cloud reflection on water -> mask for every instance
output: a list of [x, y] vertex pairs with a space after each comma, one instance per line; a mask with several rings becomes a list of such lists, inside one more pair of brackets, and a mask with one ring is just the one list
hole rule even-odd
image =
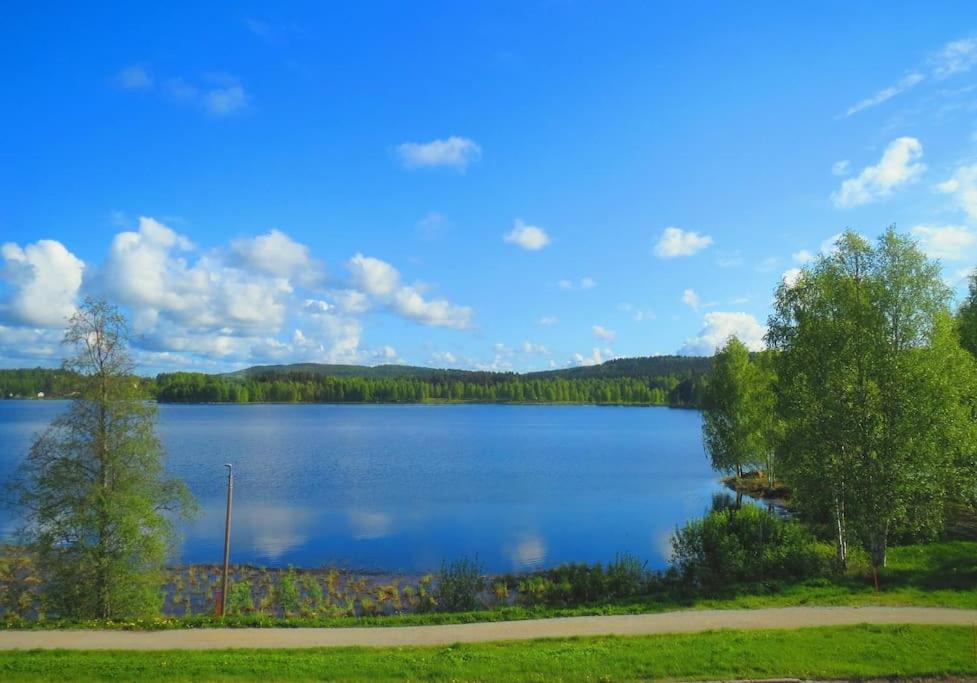
[[393, 528], [393, 519], [391, 515], [381, 512], [376, 512], [361, 510], [348, 510], [346, 514], [351, 537], [357, 540], [370, 540], [382, 538], [391, 535]]
[[525, 534], [520, 537], [515, 546], [510, 549], [508, 553], [515, 570], [528, 570], [542, 567], [546, 560], [547, 549], [544, 540], [536, 534]]
[[[278, 505], [262, 503], [234, 506], [232, 520], [232, 556], [236, 547], [247, 552], [243, 553], [250, 556], [255, 553], [273, 563], [290, 551], [301, 546], [317, 533], [319, 515], [310, 507]], [[214, 561], [219, 561], [222, 550], [225, 512], [225, 503], [214, 501], [201, 506], [201, 514], [185, 529], [188, 540], [202, 541], [215, 549]]]

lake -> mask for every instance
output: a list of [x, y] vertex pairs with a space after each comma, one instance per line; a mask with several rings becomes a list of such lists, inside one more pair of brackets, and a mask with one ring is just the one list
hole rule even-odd
[[[703, 450], [699, 412], [665, 408], [517, 405], [171, 405], [160, 405], [158, 430], [168, 453], [167, 470], [186, 481], [200, 504], [199, 516], [181, 527], [181, 546], [174, 562], [213, 563], [221, 562], [227, 461], [236, 468], [231, 562], [284, 566], [343, 566], [351, 569], [414, 572], [438, 569], [442, 561], [475, 554], [489, 572], [521, 571], [573, 561], [606, 562], [622, 551], [637, 554], [655, 568], [666, 565], [670, 533], [689, 518], [704, 513], [719, 487]], [[0, 401], [0, 477], [7, 477], [23, 457], [33, 436], [67, 405], [61, 401]], [[0, 508], [0, 535], [9, 538], [18, 522]]]

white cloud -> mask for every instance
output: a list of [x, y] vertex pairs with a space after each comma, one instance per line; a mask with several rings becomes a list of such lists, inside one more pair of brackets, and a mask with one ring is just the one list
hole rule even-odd
[[944, 45], [939, 52], [930, 59], [934, 77], [941, 79], [969, 71], [977, 62], [977, 35], [953, 41]]
[[0, 250], [3, 262], [0, 278], [8, 284], [12, 291], [8, 301], [0, 303], [0, 314], [18, 323], [36, 326], [57, 328], [64, 327], [69, 317], [74, 313], [76, 300], [81, 285], [85, 264], [59, 242], [52, 240], [40, 240], [22, 247], [14, 243], [3, 244]]
[[814, 254], [810, 251], [805, 249], [802, 249], [792, 254], [792, 259], [796, 262], [802, 264], [806, 263], [810, 261], [814, 258]]
[[299, 358], [309, 362], [325, 362], [329, 363], [344, 362], [351, 363], [382, 360], [387, 346], [372, 353], [366, 352], [360, 348], [363, 330], [360, 321], [354, 318], [337, 314], [331, 307], [325, 310], [307, 307], [299, 320], [304, 329], [295, 329], [289, 343], [279, 348], [282, 358], [292, 360]]
[[162, 221], [142, 216], [137, 229], [120, 232], [112, 239], [104, 264], [82, 282], [85, 265], [59, 243], [45, 240], [29, 245], [5, 244], [0, 252], [0, 364], [18, 359], [54, 360], [60, 355], [60, 333], [83, 287], [121, 306], [131, 321], [133, 357], [154, 369], [231, 369], [245, 363], [309, 361], [359, 363], [398, 362], [396, 350], [387, 344], [371, 348], [362, 346], [363, 328], [357, 315], [379, 305], [404, 318], [425, 324], [459, 329], [469, 326], [472, 310], [427, 294], [424, 284], [404, 284], [394, 266], [359, 254], [349, 261], [356, 286], [322, 293], [302, 290], [316, 264], [306, 248], [277, 230], [204, 251]]
[[196, 107], [215, 117], [223, 117], [231, 115], [246, 108], [250, 102], [250, 96], [237, 78], [229, 74], [217, 72], [203, 75], [199, 81], [193, 82], [181, 77], [168, 78], [163, 82], [162, 91], [173, 102]]
[[607, 341], [613, 341], [616, 339], [617, 333], [600, 325], [593, 325], [592, 330], [595, 337]]
[[614, 358], [613, 350], [609, 349], [602, 349], [594, 347], [589, 355], [585, 356], [579, 353], [574, 354], [571, 361], [573, 365], [582, 366], [588, 366], [599, 365]]
[[550, 327], [556, 325], [559, 321], [558, 317], [554, 316], [544, 316], [538, 319], [538, 325], [545, 327]]
[[823, 240], [819, 247], [819, 253], [826, 255], [829, 255], [833, 253], [837, 250], [837, 242], [844, 235], [841, 233], [837, 233]]
[[977, 219], [977, 164], [966, 166], [961, 166], [956, 169], [952, 177], [945, 181], [938, 184], [936, 189], [941, 193], [953, 195], [958, 206], [962, 209], [973, 219]]
[[450, 367], [458, 365], [458, 359], [452, 352], [446, 351], [439, 351], [431, 354], [431, 362], [437, 367]]
[[576, 285], [570, 279], [564, 279], [557, 281], [556, 285], [559, 289], [568, 290], [575, 290], [573, 289], [585, 290], [594, 289], [597, 285], [596, 281], [590, 277], [582, 277]]
[[923, 74], [916, 72], [911, 72], [905, 76], [896, 83], [881, 90], [869, 97], [862, 100], [848, 108], [843, 115], [846, 118], [866, 109], [874, 107], [911, 88], [920, 83], [925, 78]]
[[912, 233], [919, 239], [922, 249], [931, 257], [949, 261], [967, 259], [969, 250], [977, 243], [977, 234], [965, 226], [961, 225], [918, 225], [912, 228]]
[[32, 327], [8, 326], [0, 325], [0, 365], [12, 367], [22, 367], [27, 364], [33, 365], [40, 364], [52, 364], [60, 358], [63, 352], [61, 344], [63, 333], [61, 329], [48, 329]]
[[268, 233], [254, 237], [235, 240], [231, 244], [231, 249], [239, 258], [243, 265], [277, 277], [294, 278], [305, 283], [313, 283], [321, 277], [321, 265], [313, 260], [310, 256], [308, 247], [291, 239], [288, 235], [276, 229], [272, 229]]
[[305, 299], [303, 303], [303, 308], [308, 311], [312, 312], [313, 314], [326, 313], [335, 309], [335, 306], [323, 300], [311, 299]]
[[836, 207], [849, 208], [865, 204], [890, 196], [895, 188], [915, 180], [925, 170], [925, 165], [919, 161], [923, 154], [922, 144], [915, 138], [909, 137], [900, 137], [889, 144], [878, 164], [864, 168], [858, 176], [845, 180], [837, 191], [830, 196]]
[[524, 354], [531, 355], [541, 355], [545, 356], [549, 355], [549, 349], [544, 345], [532, 342], [527, 340], [522, 343], [519, 350]]
[[395, 313], [425, 325], [462, 329], [467, 328], [471, 323], [472, 310], [467, 307], [454, 305], [444, 299], [426, 300], [419, 285], [403, 285], [399, 271], [390, 264], [379, 259], [356, 254], [347, 264], [354, 282], [360, 289], [378, 300]]
[[407, 142], [398, 145], [396, 150], [402, 164], [406, 168], [435, 167], [452, 167], [463, 171], [471, 163], [479, 159], [482, 152], [481, 147], [471, 139], [455, 136], [444, 139], [437, 139], [427, 143]]
[[379, 259], [357, 254], [347, 262], [347, 267], [352, 275], [353, 282], [361, 289], [367, 293], [376, 297], [381, 298], [391, 295], [400, 285], [400, 272], [390, 264]]
[[444, 299], [426, 300], [414, 286], [402, 286], [395, 292], [393, 302], [393, 310], [403, 316], [425, 325], [462, 329], [469, 327], [471, 321], [472, 313], [470, 308], [452, 304]]
[[802, 273], [802, 269], [794, 267], [789, 269], [782, 274], [782, 281], [789, 287], [794, 287], [797, 283]]
[[240, 84], [235, 84], [216, 88], [203, 93], [203, 103], [208, 112], [216, 116], [226, 116], [244, 108], [248, 102], [248, 95]]
[[694, 310], [698, 311], [700, 301], [699, 297], [695, 291], [691, 289], [685, 289], [682, 296], [682, 302], [690, 307]]
[[374, 359], [380, 362], [388, 363], [392, 363], [398, 360], [398, 355], [396, 349], [389, 345], [384, 345], [373, 352]]
[[711, 312], [704, 315], [704, 325], [697, 336], [687, 339], [679, 351], [679, 355], [710, 355], [727, 341], [730, 336], [735, 336], [751, 350], [758, 351], [764, 348], [763, 338], [766, 330], [752, 315], [741, 312]]
[[345, 313], [354, 314], [359, 314], [368, 311], [371, 307], [371, 303], [368, 295], [356, 289], [331, 290], [330, 296], [335, 302], [337, 307]]
[[654, 249], [655, 254], [661, 258], [673, 258], [683, 256], [690, 256], [706, 248], [713, 243], [713, 239], [709, 236], [690, 231], [685, 231], [679, 228], [670, 226], [664, 230]]
[[549, 244], [550, 239], [545, 230], [537, 226], [527, 224], [522, 220], [517, 218], [514, 223], [513, 229], [502, 237], [505, 243], [515, 244], [526, 250], [534, 251], [542, 249]]
[[[230, 362], [236, 359], [275, 360], [308, 350], [275, 339], [291, 310], [304, 317], [324, 318], [329, 315], [316, 300], [295, 300], [292, 281], [233, 260], [225, 260], [226, 249], [203, 254], [187, 239], [156, 219], [141, 217], [138, 231], [121, 232], [114, 237], [96, 286], [106, 298], [130, 310], [133, 330], [142, 350], [153, 352], [186, 352]], [[328, 328], [318, 332], [327, 337]]]
[[850, 171], [850, 160], [841, 160], [836, 162], [832, 166], [831, 171], [832, 175], [838, 176], [842, 176], [847, 175]]
[[121, 70], [117, 75], [115, 80], [119, 87], [129, 90], [144, 90], [153, 88], [153, 79], [144, 67], [140, 65], [132, 65]]

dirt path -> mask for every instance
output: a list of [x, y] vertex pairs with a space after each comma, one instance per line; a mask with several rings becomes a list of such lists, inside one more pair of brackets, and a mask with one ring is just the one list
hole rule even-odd
[[224, 628], [188, 629], [150, 632], [69, 630], [53, 631], [0, 631], [0, 649], [113, 649], [136, 650], [257, 648], [288, 648], [360, 646], [442, 645], [451, 643], [600, 635], [634, 635], [695, 632], [716, 629], [766, 629], [870, 623], [877, 624], [932, 624], [965, 625], [977, 624], [977, 610], [910, 607], [792, 607], [760, 609], [683, 611], [637, 615], [574, 617], [487, 623], [401, 627], [228, 629]]

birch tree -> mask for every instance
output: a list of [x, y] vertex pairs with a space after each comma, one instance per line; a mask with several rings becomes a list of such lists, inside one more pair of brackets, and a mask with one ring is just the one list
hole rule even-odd
[[768, 344], [780, 350], [777, 364], [779, 407], [786, 426], [781, 457], [799, 506], [806, 514], [832, 520], [840, 562], [847, 562], [847, 542], [855, 538], [865, 546], [876, 571], [885, 565], [888, 542], [895, 532], [918, 536], [931, 534], [942, 525], [946, 502], [973, 454], [973, 359], [962, 351], [950, 317], [950, 292], [942, 281], [938, 264], [925, 258], [912, 241], [889, 228], [874, 247], [854, 232], [843, 234], [832, 253], [820, 256], [792, 285], [783, 284], [777, 291], [774, 312], [769, 321]]

